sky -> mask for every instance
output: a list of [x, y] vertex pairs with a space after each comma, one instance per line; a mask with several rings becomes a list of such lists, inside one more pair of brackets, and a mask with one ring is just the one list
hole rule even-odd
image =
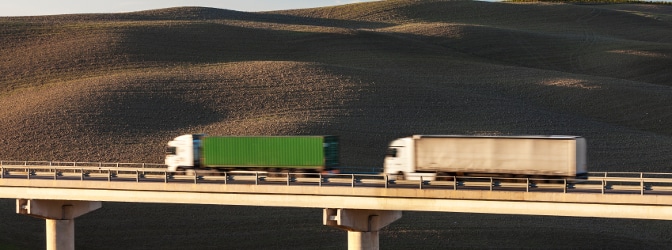
[[362, 2], [369, 2], [375, 0], [0, 0], [0, 16], [29, 16], [84, 13], [111, 13], [128, 12], [173, 7], [191, 6], [210, 7], [242, 11], [263, 11], [307, 8], [340, 5]]

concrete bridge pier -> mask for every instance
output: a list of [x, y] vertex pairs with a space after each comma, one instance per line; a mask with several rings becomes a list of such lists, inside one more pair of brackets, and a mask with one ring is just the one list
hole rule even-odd
[[329, 226], [334, 227], [348, 231], [348, 250], [375, 250], [379, 249], [379, 230], [402, 217], [401, 211], [375, 210], [347, 209], [335, 209], [327, 208], [323, 210], [323, 224]]
[[17, 213], [31, 216], [39, 218], [46, 219], [46, 238], [47, 250], [75, 250], [75, 232], [74, 219], [84, 214], [102, 207], [102, 202], [98, 201], [77, 201], [55, 200], [43, 200], [17, 199]]

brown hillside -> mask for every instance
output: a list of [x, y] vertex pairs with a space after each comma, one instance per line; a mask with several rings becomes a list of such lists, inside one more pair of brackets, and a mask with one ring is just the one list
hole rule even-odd
[[[206, 8], [174, 8], [130, 13], [0, 18], [0, 107], [0, 160], [46, 160], [162, 163], [164, 143], [179, 134], [204, 132], [215, 135], [266, 135], [333, 134], [341, 136], [343, 166], [381, 167], [386, 144], [392, 139], [413, 134], [572, 134], [588, 138], [590, 171], [646, 171], [671, 172], [672, 126], [672, 5], [584, 5], [533, 3], [523, 4], [462, 1], [409, 1], [393, 0], [322, 8], [252, 13]], [[80, 249], [219, 248], [225, 245], [238, 249], [257, 248], [345, 248], [345, 233], [321, 226], [319, 210], [130, 204], [105, 204], [103, 209], [78, 220], [77, 243]], [[540, 248], [550, 244], [557, 247], [662, 248], [670, 245], [668, 222], [458, 214], [404, 213], [404, 219], [380, 234], [382, 249], [443, 249], [447, 245], [463, 248]], [[0, 223], [0, 247], [43, 248], [43, 242], [22, 241], [27, 238], [44, 239], [43, 222], [15, 215]], [[6, 214], [13, 214], [13, 201], [1, 201]], [[278, 215], [266, 219], [250, 213]], [[289, 225], [293, 230], [274, 230]], [[127, 231], [123, 236], [109, 233]]]

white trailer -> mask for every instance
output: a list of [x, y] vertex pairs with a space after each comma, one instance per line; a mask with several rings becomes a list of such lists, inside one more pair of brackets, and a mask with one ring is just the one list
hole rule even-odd
[[455, 135], [415, 135], [395, 140], [390, 143], [384, 162], [385, 174], [397, 174], [397, 177], [411, 180], [418, 179], [422, 176], [423, 180], [434, 180], [437, 174], [448, 175], [527, 176], [535, 177], [540, 176], [552, 178], [585, 178], [587, 171], [586, 141], [583, 137], [559, 135], [543, 136], [477, 136]]

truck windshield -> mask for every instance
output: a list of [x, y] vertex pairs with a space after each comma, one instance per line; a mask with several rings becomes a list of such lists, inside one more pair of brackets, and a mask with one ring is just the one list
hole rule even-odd
[[168, 146], [166, 148], [166, 154], [169, 155], [175, 155], [176, 153], [176, 147]]
[[396, 157], [397, 155], [397, 149], [395, 148], [388, 148], [386, 154], [386, 156], [391, 157]]

